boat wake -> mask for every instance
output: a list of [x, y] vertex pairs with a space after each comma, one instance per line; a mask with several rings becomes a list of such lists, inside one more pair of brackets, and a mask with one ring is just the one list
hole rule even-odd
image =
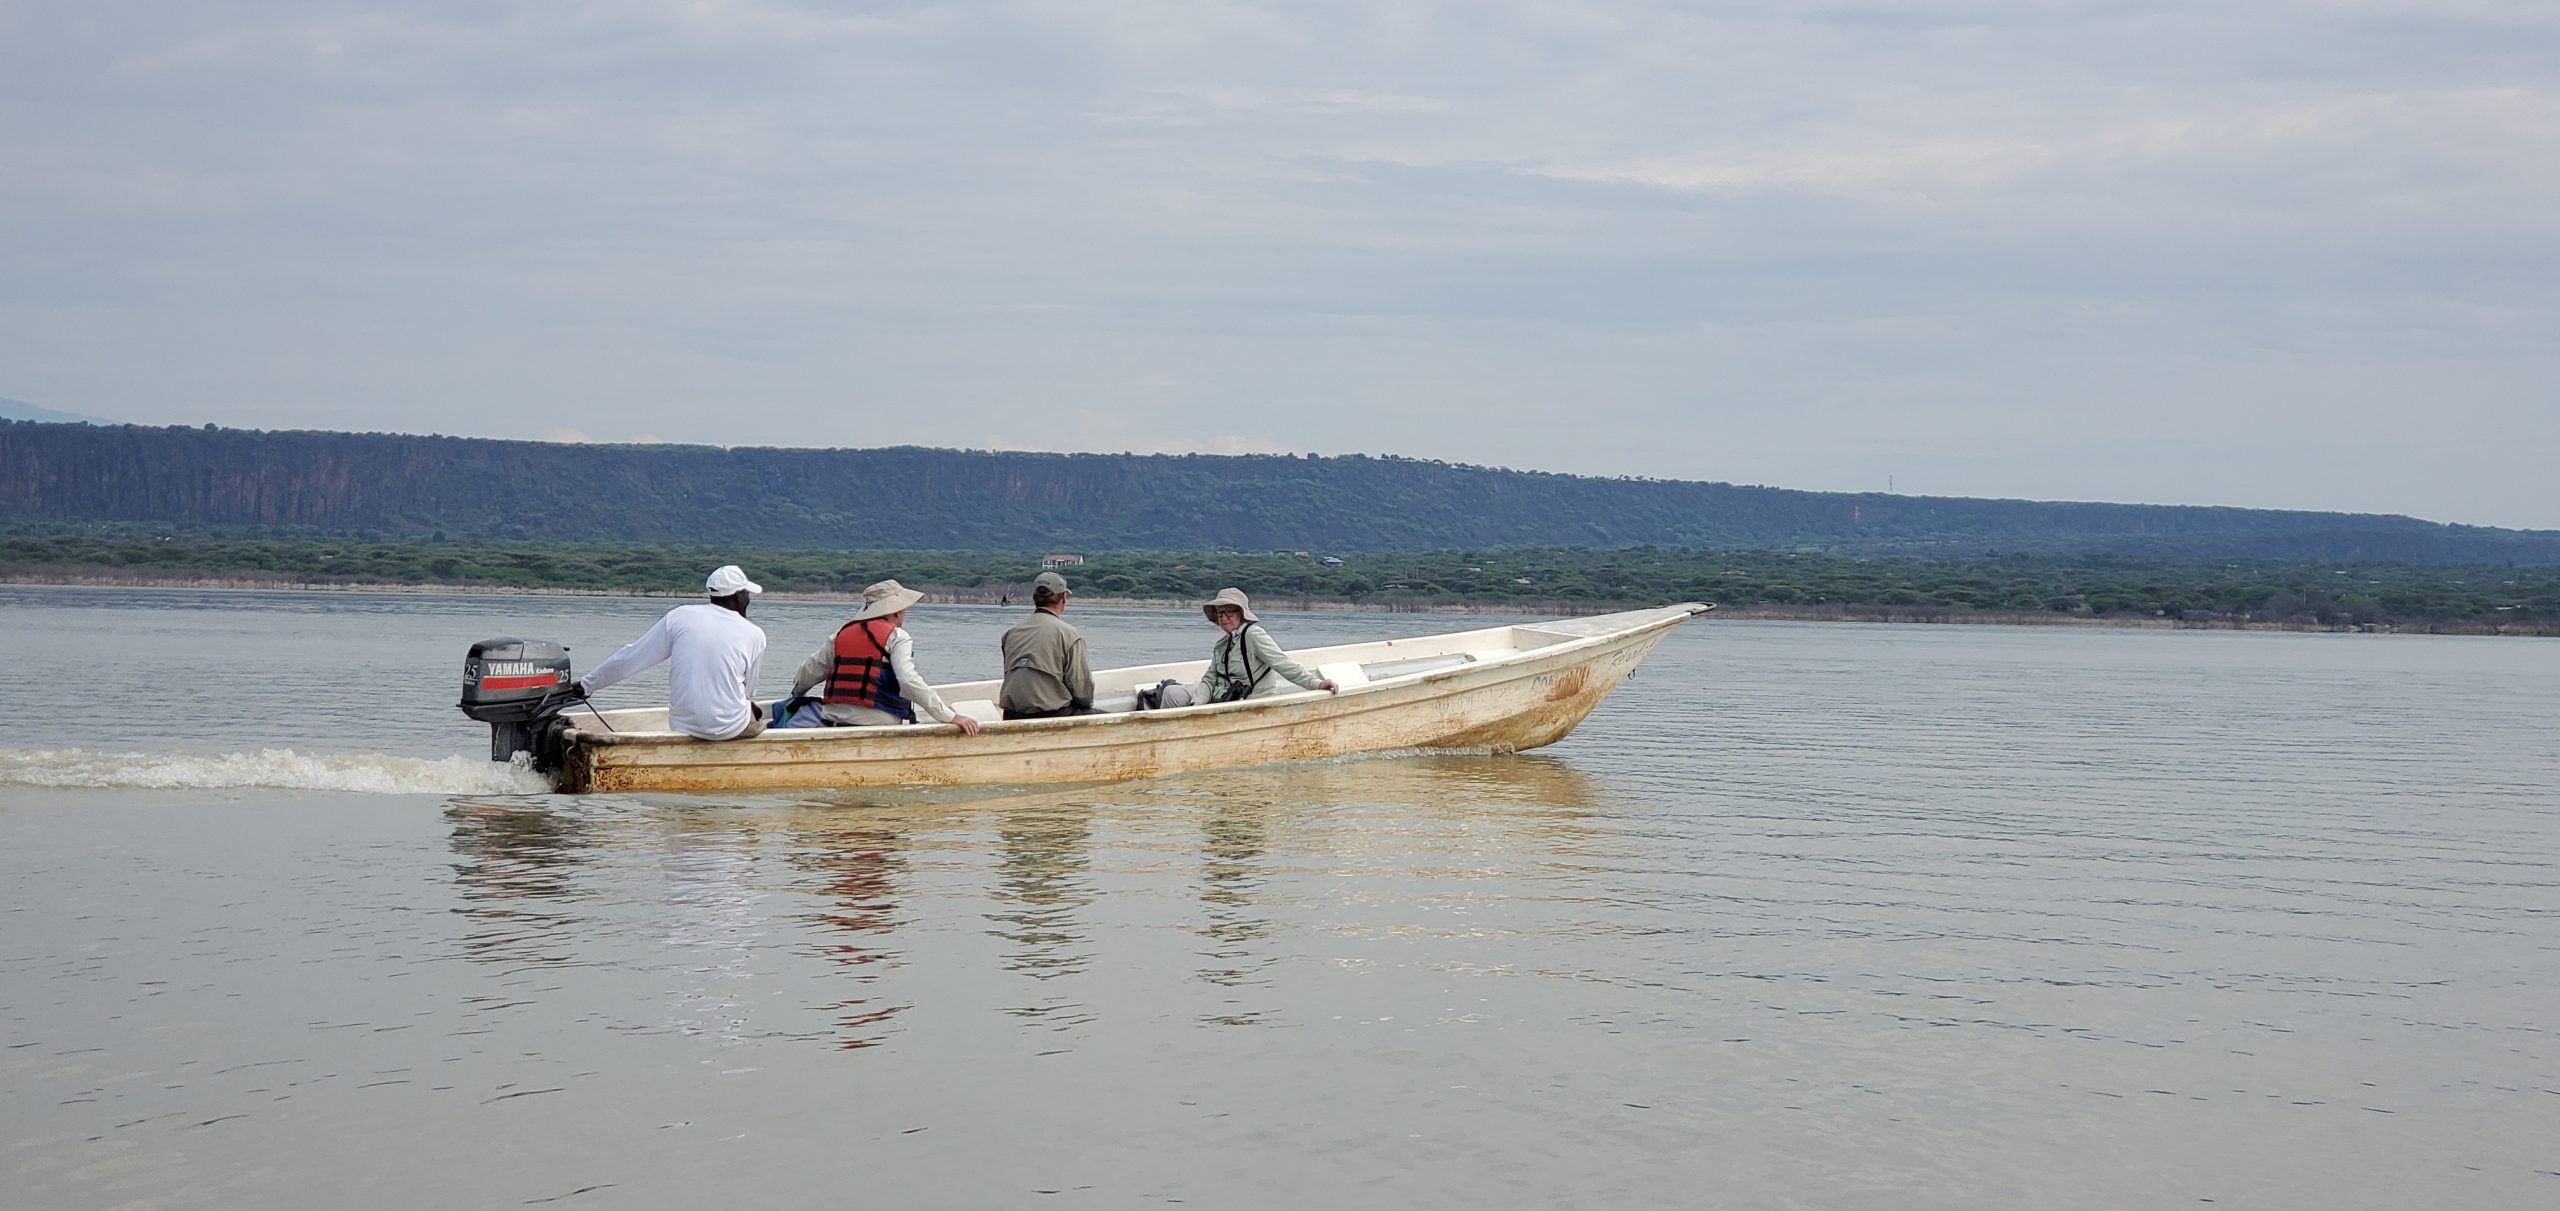
[[56, 748], [52, 750], [0, 750], [0, 787], [123, 789], [221, 789], [262, 788], [316, 790], [380, 794], [540, 794], [550, 790], [545, 780], [522, 764], [499, 764], [464, 756], [430, 759], [359, 753], [302, 754], [286, 748], [249, 753], [119, 753]]

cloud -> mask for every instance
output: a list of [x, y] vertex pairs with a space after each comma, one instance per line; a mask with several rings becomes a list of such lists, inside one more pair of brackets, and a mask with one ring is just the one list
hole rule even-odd
[[1299, 452], [1264, 435], [1231, 433], [1196, 437], [1172, 437], [1150, 443], [1137, 453], [1174, 454], [1194, 453], [1231, 455], [1254, 454], [1290, 454]]
[[[140, 420], [541, 435], [646, 433], [715, 444], [990, 444], [1067, 449], [1377, 451], [1556, 469], [1859, 487], [1922, 478], [1935, 490], [2379, 509], [2560, 527], [2545, 473], [2517, 452], [2560, 445], [2560, 284], [2560, 13], [2497, 0], [2118, 4], [2085, 0], [1966, 0], [1810, 10], [1794, 4], [1056, 3], [822, 5], [781, 0], [159, 3], [0, 15], [0, 219], [16, 237], [0, 277], [0, 391]], [[2447, 441], [2411, 467], [2412, 424]]]
[[1372, 118], [1383, 115], [1435, 113], [1449, 108], [1447, 102], [1432, 97], [1350, 88], [1289, 90], [1192, 85], [1151, 88], [1138, 102], [1122, 109], [1096, 112], [1093, 116], [1098, 122], [1197, 127], [1269, 117]]
[[1976, 193], [2017, 182], [2062, 157], [2056, 146], [2019, 142], [1938, 140], [1847, 149], [1642, 158], [1611, 164], [1545, 166], [1538, 172], [1560, 180], [1633, 185], [1684, 193], [1723, 194], [1779, 190], [1799, 190], [1872, 200], [1939, 197], [1949, 192]]

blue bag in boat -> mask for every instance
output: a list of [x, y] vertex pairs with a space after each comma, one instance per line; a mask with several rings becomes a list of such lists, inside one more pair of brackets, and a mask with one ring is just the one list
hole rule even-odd
[[813, 728], [826, 726], [822, 711], [823, 701], [815, 695], [804, 695], [775, 701], [769, 708], [767, 724], [769, 728]]

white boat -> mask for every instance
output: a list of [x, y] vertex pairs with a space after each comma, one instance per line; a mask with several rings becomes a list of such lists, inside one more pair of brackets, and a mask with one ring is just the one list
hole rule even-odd
[[1563, 739], [1677, 625], [1714, 607], [1686, 602], [1661, 608], [1297, 651], [1291, 657], [1338, 684], [1339, 692], [1305, 691], [1249, 701], [1151, 711], [1134, 710], [1135, 690], [1169, 678], [1189, 685], [1205, 672], [1205, 659], [1095, 671], [1097, 715], [1000, 722], [993, 700], [1001, 683], [985, 680], [937, 687], [957, 712], [986, 722], [974, 738], [947, 724], [770, 730], [745, 741], [705, 742], [671, 731], [663, 708], [568, 712], [556, 782], [566, 792], [922, 787], [1102, 782], [1395, 749], [1528, 750]]

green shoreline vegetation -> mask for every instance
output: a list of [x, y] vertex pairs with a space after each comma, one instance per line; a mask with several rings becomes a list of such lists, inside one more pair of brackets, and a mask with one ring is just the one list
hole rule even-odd
[[[2560, 635], [2560, 567], [2030, 556], [1992, 552], [1960, 559], [1636, 547], [1617, 549], [1547, 548], [1394, 554], [1346, 553], [1330, 566], [1324, 552], [1086, 552], [1083, 564], [1062, 569], [1089, 599], [1193, 600], [1232, 583], [1273, 604], [1341, 604], [1395, 610], [1476, 608], [1559, 612], [1704, 599], [1744, 616], [1911, 621], [2076, 622]], [[21, 583], [234, 584], [616, 593], [679, 593], [717, 563], [739, 562], [772, 591], [853, 595], [870, 582], [891, 576], [946, 601], [1021, 600], [1041, 563], [1038, 552], [737, 549], [683, 546], [96, 532], [0, 534], [0, 579]]]

